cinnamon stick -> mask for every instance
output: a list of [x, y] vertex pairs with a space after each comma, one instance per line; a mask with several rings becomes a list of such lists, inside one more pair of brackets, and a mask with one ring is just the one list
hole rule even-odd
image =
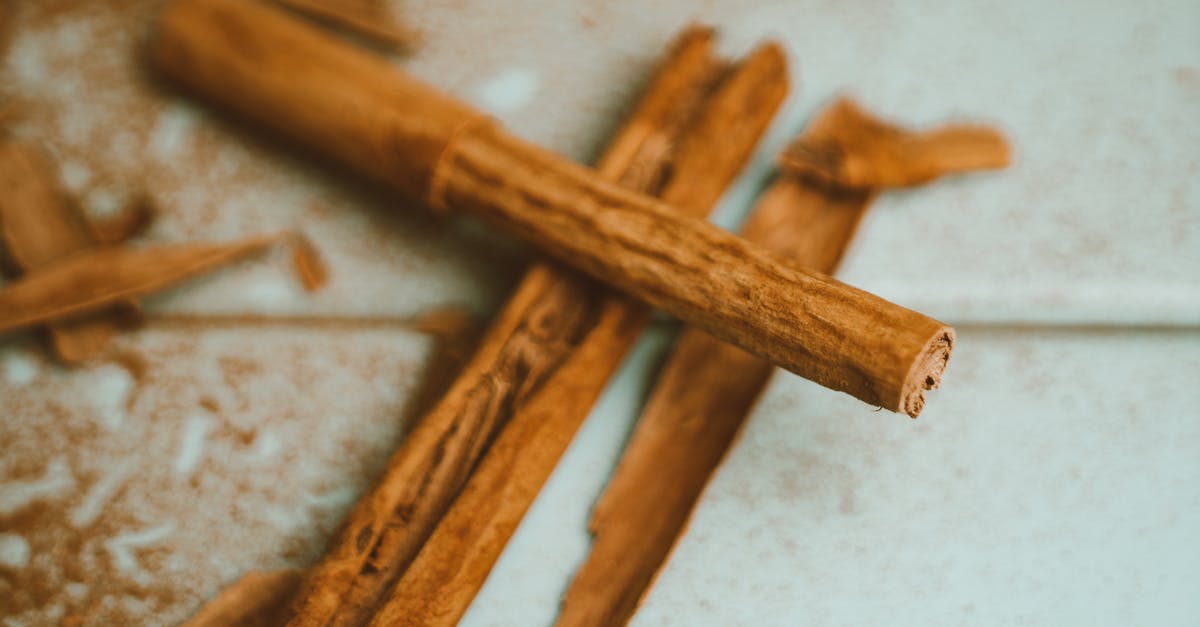
[[482, 113], [400, 72], [380, 58], [350, 47], [265, 5], [235, 0], [175, 0], [165, 9], [150, 49], [154, 64], [176, 82], [435, 207], [466, 211], [534, 244], [561, 261], [798, 374], [881, 407], [914, 415], [919, 410], [925, 380], [948, 359], [954, 335], [948, 326], [818, 273], [798, 268], [714, 226], [642, 194], [631, 192], [587, 169], [507, 134]]
[[[556, 624], [565, 627], [626, 625], [687, 523], [697, 499], [736, 436], [773, 370], [770, 364], [694, 328], [686, 328], [676, 342], [613, 477], [593, 511], [589, 528], [595, 536], [588, 556], [570, 584]], [[914, 133], [877, 121], [846, 99], [822, 113], [784, 155], [788, 170], [818, 175], [805, 180], [791, 173], [780, 177], [764, 193], [744, 229], [744, 237], [784, 254], [803, 265], [834, 272], [877, 190], [898, 184], [915, 184], [941, 175], [983, 167], [1000, 167], [1008, 162], [1007, 142], [994, 130], [976, 127], [947, 127], [926, 133]], [[908, 147], [899, 162], [889, 150], [899, 143]], [[963, 151], [968, 142], [976, 148]], [[835, 154], [833, 161], [821, 156]]]
[[[538, 263], [525, 274], [512, 298], [493, 322], [475, 354], [438, 405], [420, 421], [391, 460], [377, 486], [353, 510], [334, 539], [325, 558], [313, 568], [294, 606], [296, 614], [290, 625], [359, 625], [369, 619], [380, 599], [402, 573], [443, 514], [499, 428], [534, 395], [559, 388], [560, 371], [603, 317], [605, 293], [590, 281], [546, 263]], [[701, 160], [693, 157], [692, 164], [672, 162], [681, 152], [674, 148], [682, 129], [690, 123], [724, 67], [712, 55], [712, 32], [694, 27], [680, 37], [601, 160], [598, 168], [604, 175], [652, 190], [664, 184], [669, 163], [678, 188], [697, 178]], [[729, 150], [703, 169], [716, 182], [696, 189], [720, 189], [737, 173], [770, 115], [769, 111], [744, 120], [729, 137]], [[598, 392], [619, 359], [623, 347], [617, 345], [585, 375]], [[706, 210], [719, 192], [709, 192], [694, 205], [696, 212]], [[630, 323], [627, 332], [635, 335], [637, 325]], [[588, 402], [573, 411], [586, 413]]]
[[[611, 296], [601, 303], [597, 322], [536, 394], [531, 395], [515, 412], [459, 496], [394, 589], [391, 597], [371, 625], [452, 625], [463, 615], [538, 492], [546, 481], [611, 374], [636, 339], [650, 312], [645, 306], [621, 296]], [[716, 172], [735, 171], [741, 160], [731, 161], [725, 150], [736, 137], [750, 146], [763, 131], [787, 92], [787, 69], [780, 47], [768, 43], [754, 52], [722, 82], [686, 135], [679, 140], [672, 168], [673, 175], [661, 196], [678, 207], [711, 206], [730, 177], [714, 178]]]
[[[12, 269], [19, 276], [98, 244], [97, 234], [86, 218], [61, 190], [49, 159], [35, 146], [0, 135], [0, 239]], [[86, 319], [54, 323], [47, 328], [51, 346], [61, 361], [71, 364], [86, 361], [101, 351], [118, 328], [116, 316], [98, 316]]]

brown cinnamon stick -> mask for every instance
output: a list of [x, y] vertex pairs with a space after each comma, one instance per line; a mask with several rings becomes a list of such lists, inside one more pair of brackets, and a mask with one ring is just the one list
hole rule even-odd
[[[38, 148], [30, 144], [0, 136], [0, 241], [10, 264], [19, 276], [98, 244], [97, 234], [85, 217], [60, 189], [50, 161]], [[97, 316], [86, 319], [54, 323], [47, 328], [52, 348], [64, 363], [80, 363], [98, 354], [116, 331], [117, 319], [113, 316]]]
[[569, 265], [805, 377], [882, 407], [911, 414], [919, 410], [924, 382], [948, 357], [954, 334], [948, 326], [817, 273], [800, 269], [710, 224], [606, 180], [594, 172], [505, 133], [482, 113], [401, 73], [383, 60], [344, 44], [265, 5], [235, 0], [174, 0], [163, 14], [150, 51], [155, 65], [175, 81], [273, 129], [306, 144], [435, 207], [467, 211], [534, 244]]
[[[610, 297], [602, 302], [597, 322], [545, 384], [517, 409], [461, 493], [392, 592], [392, 596], [371, 625], [452, 625], [461, 617], [484, 582], [496, 560], [602, 390], [603, 384], [635, 341], [648, 316], [649, 309], [624, 297]], [[727, 152], [719, 149], [739, 138], [748, 148], [767, 126], [787, 89], [787, 68], [781, 50], [772, 43], [758, 49], [732, 71], [706, 103], [698, 119], [679, 142], [672, 167], [673, 177], [661, 193], [664, 199], [679, 207], [705, 207], [715, 202], [730, 176], [715, 177], [715, 173], [736, 171], [742, 160], [731, 161]]]
[[[369, 619], [380, 599], [402, 573], [453, 499], [498, 429], [534, 395], [557, 388], [561, 370], [603, 316], [604, 292], [591, 282], [568, 271], [541, 262], [530, 269], [481, 342], [478, 350], [440, 403], [420, 421], [393, 458], [376, 488], [354, 509], [335, 538], [326, 557], [314, 567], [297, 600], [292, 625], [358, 625]], [[674, 147], [683, 128], [689, 125], [724, 67], [712, 56], [712, 31], [694, 27], [680, 37], [600, 162], [599, 169], [606, 176], [651, 190], [663, 184], [668, 163], [679, 188], [701, 171], [700, 158], [692, 158], [692, 165], [672, 161], [682, 153]], [[728, 151], [702, 168], [721, 188], [737, 173], [771, 114], [767, 110], [742, 122], [729, 136]], [[596, 392], [602, 387], [623, 350], [617, 345], [585, 375]], [[696, 197], [695, 212], [706, 210], [719, 191]], [[589, 402], [572, 411], [586, 413]], [[714, 188], [712, 183], [696, 190]], [[635, 335], [634, 323], [627, 332]]]
[[[565, 627], [626, 625], [684, 528], [702, 490], [724, 456], [773, 370], [770, 364], [694, 328], [686, 328], [678, 338], [611, 481], [593, 511], [590, 527], [595, 536], [590, 553], [570, 584], [557, 624]], [[807, 181], [788, 174], [777, 179], [762, 196], [744, 229], [744, 236], [811, 267], [834, 272], [876, 191], [900, 182], [911, 184], [976, 167], [999, 167], [1007, 163], [1008, 148], [1004, 138], [993, 130], [974, 127], [947, 127], [927, 133], [913, 133], [878, 122], [849, 101], [841, 101], [819, 116], [785, 154], [787, 166], [794, 171], [821, 174]], [[887, 150], [898, 143], [908, 146], [900, 162]], [[849, 177], [853, 188], [840, 187], [848, 171], [860, 173]], [[965, 137], [976, 147], [964, 152]], [[836, 161], [816, 156], [836, 153]], [[843, 163], [859, 164], [848, 170], [838, 165]]]

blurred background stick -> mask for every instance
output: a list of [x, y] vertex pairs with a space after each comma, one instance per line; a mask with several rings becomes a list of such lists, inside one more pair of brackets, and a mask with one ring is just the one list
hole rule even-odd
[[[684, 211], [621, 186], [590, 169], [510, 135], [479, 111], [401, 72], [381, 58], [344, 44], [270, 6], [242, 0], [175, 0], [166, 7], [149, 48], [153, 64], [176, 83], [437, 208], [462, 210], [529, 242], [567, 265], [800, 375], [874, 405], [916, 416], [930, 380], [936, 380], [950, 355], [954, 331], [942, 323], [816, 272], [800, 268]], [[730, 150], [720, 143], [711, 152]]]
[[[496, 432], [534, 398], [553, 398], [563, 415], [580, 422], [648, 317], [645, 308], [612, 297], [594, 282], [544, 262], [531, 267], [482, 340], [480, 347], [439, 403], [420, 421], [391, 461], [375, 489], [350, 513], [323, 560], [314, 567], [297, 598], [292, 625], [356, 625], [369, 618], [379, 600], [403, 572], [464, 483]], [[677, 40], [597, 167], [603, 176], [652, 193], [664, 188], [686, 202], [679, 204], [699, 216], [707, 212], [732, 178], [740, 171], [783, 96], [785, 81], [778, 52], [726, 74], [726, 65], [714, 56], [711, 30], [697, 27], [684, 32]], [[725, 151], [691, 150], [698, 143], [710, 142], [718, 129], [726, 136]], [[747, 98], [746, 80], [763, 86], [755, 99]], [[597, 329], [619, 336], [597, 343]], [[585, 342], [603, 349], [598, 357], [583, 348]]]

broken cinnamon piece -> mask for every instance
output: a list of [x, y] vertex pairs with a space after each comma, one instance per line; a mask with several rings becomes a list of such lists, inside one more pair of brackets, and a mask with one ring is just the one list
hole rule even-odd
[[483, 329], [479, 321], [462, 307], [444, 307], [429, 312], [417, 318], [414, 330], [431, 335], [435, 345], [433, 351], [422, 372], [420, 383], [405, 414], [411, 418], [404, 427], [405, 433], [411, 432], [417, 423], [447, 391], [462, 371], [480, 339]]
[[224, 589], [214, 598], [202, 607], [183, 627], [269, 627], [277, 624], [278, 616], [282, 613], [300, 581], [301, 572], [292, 568], [269, 572], [250, 572]]
[[[474, 356], [439, 404], [415, 426], [375, 487], [351, 513], [336, 536], [325, 558], [314, 568], [295, 606], [297, 614], [291, 625], [356, 625], [368, 620], [385, 593], [400, 576], [465, 481], [496, 432], [535, 395], [551, 394], [562, 401], [562, 412], [572, 420], [581, 419], [622, 356], [629, 339], [637, 335], [644, 309], [616, 302], [591, 281], [547, 263], [537, 263], [524, 276], [512, 297], [491, 325]], [[662, 146], [673, 146], [683, 127], [694, 125], [695, 114], [725, 67], [713, 57], [712, 30], [695, 26], [679, 37], [598, 165], [606, 177], [617, 179], [630, 171], [641, 185], [660, 185], [669, 162], [687, 155], [681, 150], [662, 151]], [[708, 122], [702, 127], [711, 133], [714, 127], [729, 131], [725, 148], [705, 171], [721, 188], [737, 173], [779, 101], [767, 98], [733, 130]], [[621, 336], [602, 350], [580, 376], [578, 365], [564, 372], [565, 365], [579, 362], [580, 341], [593, 335], [598, 325]], [[679, 189], [698, 177], [698, 156], [672, 165]], [[716, 197], [696, 197], [693, 211], [706, 210]], [[576, 388], [563, 388], [564, 380], [576, 380]], [[782, 71], [767, 76], [783, 80]]]
[[310, 292], [316, 291], [323, 287], [328, 281], [328, 268], [321, 257], [317, 249], [307, 237], [301, 233], [293, 233], [289, 239], [292, 262], [305, 289]]
[[[462, 491], [393, 590], [390, 598], [373, 620], [371, 625], [453, 625], [465, 613], [505, 546], [582, 423], [610, 375], [614, 372], [648, 320], [649, 310], [645, 306], [620, 296], [608, 296], [599, 302], [596, 321], [537, 392], [516, 407], [508, 424], [504, 426]], [[670, 175], [660, 196], [674, 206], [698, 212], [710, 209], [735, 173], [739, 171], [787, 92], [787, 68], [781, 49], [767, 43], [725, 74], [691, 122], [675, 140]]]
[[999, 131], [985, 126], [950, 124], [928, 132], [911, 132], [872, 117], [852, 101], [843, 98], [827, 109], [810, 133], [787, 149], [780, 157], [781, 167], [794, 173], [845, 188], [868, 188], [910, 186], [926, 182], [947, 174], [1004, 167], [1011, 161], [1010, 147]]
[[[594, 536], [590, 552], [569, 586], [556, 626], [568, 627], [622, 625], [628, 622], [684, 529], [699, 496], [734, 439], [774, 369], [769, 363], [694, 328], [686, 328], [676, 340], [615, 473], [593, 511], [589, 527]], [[836, 144], [844, 161], [865, 164], [853, 190], [830, 184], [834, 177], [822, 177], [818, 183], [784, 173], [761, 196], [743, 232], [744, 236], [804, 265], [832, 273], [836, 269], [860, 221], [878, 190], [896, 183], [896, 169], [886, 148], [901, 139], [910, 157], [923, 164], [940, 164], [944, 170], [923, 170], [922, 177], [962, 172], [965, 163], [997, 168], [997, 154], [1009, 152], [1001, 136], [985, 128], [981, 134], [1000, 138], [1001, 152], [992, 141], [979, 143], [979, 154], [964, 154], [961, 143], [939, 141], [948, 129], [916, 134], [875, 121], [846, 100], [820, 115], [788, 151], [789, 159], [802, 160], [821, 151], [808, 148], [813, 144]], [[821, 170], [827, 162], [803, 163], [802, 171]], [[857, 132], [865, 127], [874, 129], [869, 133]]]
[[279, 235], [268, 235], [248, 238], [232, 243], [190, 243], [148, 248], [102, 247], [87, 250], [29, 273], [0, 290], [0, 334], [31, 326], [71, 319], [157, 291], [178, 282], [269, 248], [281, 240]]
[[[30, 272], [96, 245], [96, 236], [86, 217], [66, 197], [60, 188], [50, 160], [35, 146], [0, 135], [0, 243], [17, 276]], [[82, 363], [98, 354], [116, 331], [117, 321], [110, 316], [95, 316], [85, 319], [54, 323], [47, 328], [52, 348], [62, 361], [69, 364]]]
[[275, 0], [280, 4], [314, 19], [346, 30], [391, 50], [402, 50], [410, 48], [416, 37], [413, 32], [398, 25], [389, 15], [387, 6], [379, 0]]

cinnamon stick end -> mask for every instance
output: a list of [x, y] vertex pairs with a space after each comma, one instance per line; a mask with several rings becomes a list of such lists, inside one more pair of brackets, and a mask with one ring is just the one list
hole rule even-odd
[[911, 367], [901, 390], [901, 410], [913, 419], [917, 418], [925, 404], [924, 391], [938, 388], [952, 351], [956, 333], [952, 327], [942, 326], [933, 335], [923, 347], [918, 358]]

